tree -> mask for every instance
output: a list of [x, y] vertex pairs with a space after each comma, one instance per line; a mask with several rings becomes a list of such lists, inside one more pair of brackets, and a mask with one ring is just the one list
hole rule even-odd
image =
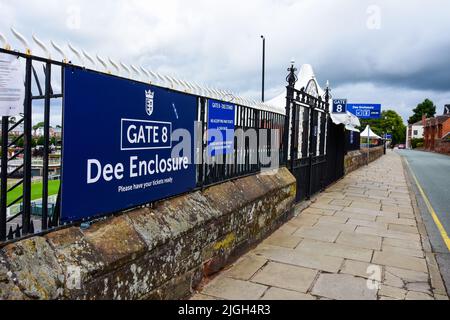
[[45, 144], [45, 139], [42, 135], [42, 137], [39, 137], [36, 142], [37, 145], [42, 146]]
[[392, 110], [387, 110], [382, 112], [381, 118], [375, 119], [361, 120], [362, 129], [369, 125], [374, 132], [380, 136], [382, 136], [386, 133], [392, 134], [393, 138], [393, 144], [400, 144], [405, 143], [406, 139], [406, 126], [404, 125], [402, 117], [396, 112]]
[[414, 115], [409, 118], [408, 122], [409, 124], [413, 124], [418, 122], [422, 120], [422, 115], [426, 115], [427, 118], [432, 117], [434, 117], [436, 113], [436, 107], [432, 101], [428, 99], [425, 99], [422, 103], [418, 104], [416, 108], [414, 110], [413, 108]]
[[33, 125], [33, 130], [38, 130], [36, 129], [43, 128], [45, 126], [44, 122], [39, 122], [39, 123], [34, 126]]

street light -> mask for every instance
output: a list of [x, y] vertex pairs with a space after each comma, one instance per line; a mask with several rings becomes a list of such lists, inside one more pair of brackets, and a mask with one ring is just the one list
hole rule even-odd
[[262, 102], [265, 102], [265, 46], [266, 40], [264, 35], [261, 35], [261, 39], [263, 40], [263, 44], [262, 69]]

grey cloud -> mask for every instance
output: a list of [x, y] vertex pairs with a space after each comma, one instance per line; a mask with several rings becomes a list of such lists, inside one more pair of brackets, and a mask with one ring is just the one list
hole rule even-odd
[[[20, 0], [12, 1], [0, 0], [0, 9], [7, 14], [0, 21], [0, 32], [6, 32], [12, 23], [31, 38], [33, 30], [45, 41], [52, 39], [62, 44], [70, 40], [75, 46], [128, 63], [138, 64], [202, 83], [247, 94], [252, 98], [259, 98], [261, 59], [261, 33], [267, 37], [267, 97], [283, 90], [288, 65], [291, 58], [295, 57], [298, 65], [305, 63], [312, 64], [321, 83], [329, 79], [338, 93], [364, 101], [377, 100], [397, 110], [406, 118], [410, 109], [427, 96], [437, 103], [450, 101], [450, 54], [450, 38], [444, 34], [450, 27], [448, 16], [450, 2], [443, 0], [419, 1], [386, 0], [360, 1], [305, 0], [215, 1], [150, 1], [130, 0], [92, 1], [84, 0], [60, 1], [52, 0], [30, 1]], [[69, 6], [78, 6], [81, 13], [80, 29], [67, 28], [68, 10]], [[380, 29], [371, 30], [366, 24], [374, 13], [366, 11], [373, 5], [380, 10]]]

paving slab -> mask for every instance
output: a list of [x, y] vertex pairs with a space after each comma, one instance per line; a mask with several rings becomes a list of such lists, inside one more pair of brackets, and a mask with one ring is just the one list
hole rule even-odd
[[312, 240], [308, 240], [304, 239], [296, 249], [296, 251], [310, 253], [318, 253], [329, 256], [340, 257], [360, 261], [366, 262], [370, 262], [373, 254], [373, 250], [366, 249], [348, 246], [340, 244], [334, 243], [330, 243]]
[[312, 226], [317, 223], [318, 220], [324, 216], [322, 215], [313, 214], [302, 212], [298, 216], [294, 218], [290, 221], [289, 222], [299, 227], [304, 226]]
[[359, 226], [364, 226], [372, 228], [380, 228], [386, 230], [387, 230], [388, 226], [388, 224], [381, 222], [376, 222], [364, 220], [354, 219], [356, 218], [351, 218], [347, 221], [347, 225], [348, 224]]
[[274, 287], [272, 287], [267, 291], [261, 299], [262, 300], [270, 300], [274, 301], [281, 300], [283, 301], [288, 300], [317, 300], [317, 298], [309, 294], [305, 294], [300, 292], [283, 289]]
[[351, 205], [353, 201], [351, 200], [345, 199], [341, 199], [343, 200], [334, 200], [329, 203], [331, 205], [333, 205], [347, 207]]
[[386, 285], [381, 285], [379, 290], [378, 295], [382, 297], [388, 297], [400, 300], [404, 300], [406, 298], [407, 290], [399, 288], [393, 287]]
[[224, 272], [224, 275], [235, 279], [244, 280], [248, 280], [264, 266], [269, 261], [266, 259], [258, 256], [250, 255], [246, 255], [240, 259], [233, 265], [229, 269]]
[[373, 235], [382, 237], [402, 240], [413, 241], [420, 241], [420, 237], [421, 236], [408, 233], [401, 232], [395, 231], [378, 229], [365, 227], [357, 227], [355, 231], [355, 233], [359, 233], [369, 235]]
[[326, 216], [333, 216], [336, 212], [336, 210], [323, 209], [312, 207], [306, 209], [301, 213], [304, 214], [312, 214]]
[[202, 293], [203, 294], [214, 297], [227, 300], [258, 300], [264, 294], [268, 287], [266, 286], [245, 281], [228, 278], [224, 276], [219, 276], [212, 281], [203, 288]]
[[[370, 267], [379, 267], [382, 275], [383, 270], [383, 266], [378, 266], [371, 263], [364, 262], [351, 260], [345, 260], [344, 264], [341, 270], [340, 269], [340, 273], [347, 274], [364, 278], [369, 279], [372, 275]], [[379, 279], [380, 281], [383, 279]]]
[[301, 242], [303, 238], [291, 235], [281, 234], [275, 234], [264, 241], [263, 244], [265, 244], [289, 248], [293, 248], [297, 247], [300, 242]]
[[306, 293], [310, 288], [318, 273], [316, 270], [280, 263], [270, 262], [252, 278], [252, 282], [274, 287]]
[[336, 212], [335, 215], [337, 217], [344, 217], [350, 219], [354, 219], [368, 221], [375, 222], [377, 216], [369, 215], [367, 215], [359, 213], [343, 211], [338, 211], [340, 212]]
[[355, 225], [349, 224], [335, 223], [323, 222], [319, 221], [318, 223], [314, 225], [315, 227], [332, 228], [339, 231], [346, 232], [350, 232], [350, 233], [355, 231], [357, 226]]
[[336, 243], [353, 247], [360, 248], [378, 250], [380, 250], [382, 245], [382, 239], [380, 236], [372, 235], [356, 234], [358, 233], [352, 232], [353, 233], [342, 232], [336, 241]]
[[321, 274], [315, 284], [311, 293], [314, 295], [336, 300], [377, 300], [377, 290], [372, 290], [368, 288], [366, 279], [356, 277], [344, 274]]
[[372, 261], [373, 263], [383, 265], [395, 267], [415, 271], [427, 273], [428, 271], [427, 265], [425, 259], [418, 258], [391, 252], [375, 252]]
[[394, 267], [386, 266], [385, 269], [385, 274], [389, 274], [397, 277], [401, 279], [402, 279], [402, 281], [406, 283], [413, 282], [425, 282], [429, 281], [429, 276], [427, 273], [410, 270]]
[[420, 292], [408, 291], [405, 299], [408, 300], [435, 300], [430, 295]]
[[341, 267], [344, 259], [339, 257], [327, 256], [320, 253], [309, 253], [278, 247], [267, 246], [263, 247], [260, 247], [253, 251], [253, 253], [268, 259], [272, 261], [319, 270], [333, 273], [337, 273]]
[[386, 245], [396, 247], [418, 250], [422, 251], [422, 245], [420, 241], [405, 241], [401, 239], [384, 238], [383, 240], [383, 244]]
[[364, 209], [375, 210], [381, 210], [381, 204], [378, 203], [362, 202], [353, 201], [351, 205], [350, 204], [350, 208]]
[[383, 243], [382, 247], [382, 251], [385, 252], [397, 253], [399, 254], [411, 256], [413, 257], [424, 258], [424, 253], [422, 250], [418, 250], [405, 248], [397, 247], [388, 245], [385, 243]]
[[321, 209], [324, 210], [339, 211], [344, 209], [344, 206], [332, 205], [328, 204], [314, 203], [311, 206], [311, 208]]
[[392, 224], [410, 226], [415, 226], [418, 224], [417, 223], [415, 219], [395, 218], [383, 216], [381, 216], [376, 218], [376, 221], [382, 223]]
[[336, 240], [339, 235], [341, 231], [334, 228], [330, 226], [316, 226], [312, 227], [301, 227], [293, 234], [296, 236], [303, 238], [311, 239], [315, 240], [319, 240], [328, 242], [332, 242], [336, 241]]

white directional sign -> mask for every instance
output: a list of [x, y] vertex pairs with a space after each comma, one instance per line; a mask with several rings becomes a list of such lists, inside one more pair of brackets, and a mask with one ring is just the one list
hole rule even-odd
[[15, 56], [8, 54], [0, 54], [0, 116], [15, 116], [22, 112], [24, 99], [24, 85], [20, 61]]

